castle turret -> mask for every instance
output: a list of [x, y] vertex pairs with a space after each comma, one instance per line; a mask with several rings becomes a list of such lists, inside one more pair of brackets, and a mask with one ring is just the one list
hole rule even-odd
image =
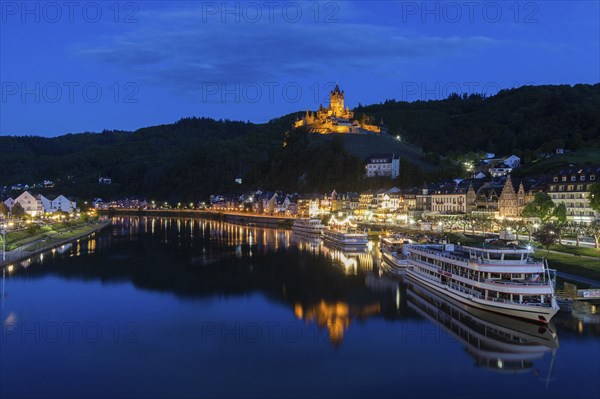
[[336, 117], [341, 117], [344, 113], [344, 92], [340, 90], [339, 86], [336, 84], [335, 88], [330, 94], [330, 110], [332, 111], [332, 115]]

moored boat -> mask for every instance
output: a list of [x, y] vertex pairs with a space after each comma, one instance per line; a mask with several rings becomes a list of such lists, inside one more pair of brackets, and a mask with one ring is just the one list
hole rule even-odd
[[533, 251], [530, 247], [526, 247], [498, 242], [488, 242], [482, 246], [456, 246], [452, 244], [443, 244], [411, 245], [404, 247], [408, 262], [407, 275], [430, 288], [451, 298], [477, 308], [547, 324], [559, 309], [554, 293], [553, 279], [546, 263], [530, 258]]
[[337, 245], [349, 247], [362, 247], [366, 246], [368, 242], [368, 238], [367, 234], [357, 229], [357, 225], [353, 224], [349, 218], [342, 221], [339, 221], [333, 216], [328, 226], [323, 229], [323, 237], [327, 240]]
[[404, 272], [406, 268], [409, 264], [403, 250], [405, 245], [413, 244], [413, 241], [400, 235], [395, 234], [390, 236], [384, 236], [380, 237], [379, 247], [381, 255], [381, 258], [391, 273], [396, 274]]
[[292, 226], [292, 232], [308, 235], [320, 235], [325, 227], [319, 219], [313, 218], [309, 219], [305, 218], [295, 220]]

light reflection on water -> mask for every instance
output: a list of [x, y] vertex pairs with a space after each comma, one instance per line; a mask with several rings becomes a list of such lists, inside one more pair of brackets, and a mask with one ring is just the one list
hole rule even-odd
[[[578, 304], [571, 315], [559, 314], [548, 328], [509, 319], [467, 311], [422, 287], [387, 274], [381, 269], [377, 246], [351, 251], [328, 246], [319, 239], [295, 235], [291, 231], [236, 225], [207, 219], [143, 218], [113, 218], [113, 229], [10, 267], [2, 300], [3, 350], [0, 354], [0, 365], [13, 364], [0, 375], [0, 395], [40, 396], [21, 378], [31, 364], [42, 364], [57, 381], [82, 366], [70, 356], [84, 356], [87, 368], [113, 368], [118, 386], [98, 388], [98, 397], [125, 392], [122, 396], [165, 397], [170, 393], [157, 387], [158, 375], [167, 376], [179, 383], [170, 396], [316, 396], [383, 396], [396, 396], [400, 379], [403, 392], [417, 397], [443, 394], [447, 397], [473, 396], [492, 385], [498, 387], [487, 397], [505, 397], [516, 389], [531, 395], [562, 396], [574, 387], [592, 397], [599, 393], [591, 378], [598, 372], [600, 324], [594, 305]], [[42, 334], [49, 322], [61, 326], [66, 322], [102, 329], [104, 339], [119, 340], [91, 346], [88, 336], [83, 342], [56, 345]], [[63, 388], [51, 383], [50, 396], [86, 396], [90, 385], [98, 385], [98, 377], [90, 376]], [[40, 342], [23, 344], [21, 332], [24, 325], [39, 327]], [[304, 381], [303, 387], [289, 388], [291, 372]], [[224, 378], [236, 380], [246, 389], [218, 385]], [[202, 385], [185, 377], [192, 369]], [[129, 346], [123, 344], [125, 338], [136, 338]], [[428, 384], [433, 374], [439, 384]], [[279, 367], [273, 367], [272, 360], [277, 359]]]

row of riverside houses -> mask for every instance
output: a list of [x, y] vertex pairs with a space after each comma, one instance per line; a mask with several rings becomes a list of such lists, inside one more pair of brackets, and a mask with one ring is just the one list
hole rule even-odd
[[211, 196], [210, 205], [211, 209], [223, 211], [233, 211], [299, 217], [314, 217], [335, 212], [340, 212], [354, 216], [360, 220], [376, 220], [380, 221], [417, 219], [423, 216], [436, 216], [469, 214], [494, 218], [519, 218], [527, 204], [533, 200], [537, 192], [547, 192], [556, 204], [565, 203], [567, 211], [567, 220], [573, 222], [590, 223], [600, 216], [590, 208], [588, 199], [591, 185], [600, 174], [600, 165], [592, 167], [563, 169], [555, 175], [533, 178], [513, 179], [510, 175], [494, 177], [486, 181], [476, 178], [452, 180], [424, 185], [420, 188], [404, 189], [394, 188], [368, 191], [361, 193], [338, 193], [334, 190], [329, 194], [288, 194], [280, 192], [263, 192], [259, 190], [254, 193], [237, 197]]
[[329, 194], [312, 193], [306, 194], [275, 192], [257, 190], [253, 193], [234, 197], [219, 195], [214, 195], [210, 197], [210, 209], [218, 211], [250, 212], [258, 214], [273, 215], [281, 215], [299, 217], [314, 217], [339, 211], [340, 212], [352, 213], [359, 205], [359, 195], [356, 193], [337, 193], [335, 190]]
[[76, 203], [70, 200], [66, 197], [62, 195], [57, 196], [53, 201], [40, 194], [32, 194], [27, 191], [23, 191], [16, 199], [10, 198], [6, 199], [4, 203], [8, 208], [10, 212], [16, 203], [20, 204], [26, 214], [34, 217], [42, 215], [45, 213], [51, 213], [60, 211], [68, 213], [74, 212], [76, 208]]

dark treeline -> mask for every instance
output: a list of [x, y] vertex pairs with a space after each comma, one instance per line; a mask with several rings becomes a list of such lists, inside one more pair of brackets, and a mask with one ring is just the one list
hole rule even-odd
[[406, 140], [422, 147], [424, 152], [448, 155], [473, 151], [484, 151], [499, 154], [515, 153], [523, 158], [526, 162], [538, 152], [547, 152], [559, 148], [577, 150], [589, 144], [600, 144], [600, 84], [590, 85], [579, 84], [574, 86], [565, 85], [553, 86], [526, 86], [515, 89], [500, 91], [496, 96], [486, 97], [477, 94], [465, 95], [452, 94], [446, 100], [434, 101], [399, 102], [391, 99], [383, 103], [358, 107], [355, 111], [359, 117], [364, 113], [373, 116], [375, 120], [384, 119], [392, 134], [401, 134]]
[[[559, 147], [575, 150], [597, 145], [600, 140], [600, 84], [593, 85], [525, 87], [503, 91], [492, 97], [454, 95], [445, 100], [407, 103], [393, 101], [356, 108], [357, 118], [366, 113], [376, 121], [384, 119], [392, 135], [400, 134], [404, 140], [421, 146], [426, 153], [421, 160], [404, 156], [401, 161], [401, 177], [395, 182], [383, 179], [363, 179], [364, 161], [355, 147], [349, 152], [346, 139], [334, 137], [330, 140], [319, 140], [302, 130], [289, 131], [296, 114], [287, 115], [264, 124], [202, 118], [185, 118], [173, 124], [143, 128], [134, 132], [110, 131], [66, 135], [54, 138], [0, 136], [0, 186], [22, 183], [33, 184], [49, 178], [56, 184], [52, 189], [36, 190], [51, 195], [60, 193], [83, 199], [98, 196], [107, 199], [141, 194], [149, 199], [187, 202], [204, 199], [212, 193], [236, 193], [252, 188], [306, 192], [325, 192], [334, 188], [339, 191], [356, 191], [375, 187], [420, 185], [424, 181], [453, 176], [457, 173], [438, 161], [459, 152], [486, 151], [502, 154], [516, 153], [526, 160], [535, 153]], [[424, 162], [438, 165], [438, 172], [420, 170]], [[112, 178], [112, 185], [98, 185], [100, 175]], [[243, 178], [243, 185], [236, 184], [235, 178]]]

